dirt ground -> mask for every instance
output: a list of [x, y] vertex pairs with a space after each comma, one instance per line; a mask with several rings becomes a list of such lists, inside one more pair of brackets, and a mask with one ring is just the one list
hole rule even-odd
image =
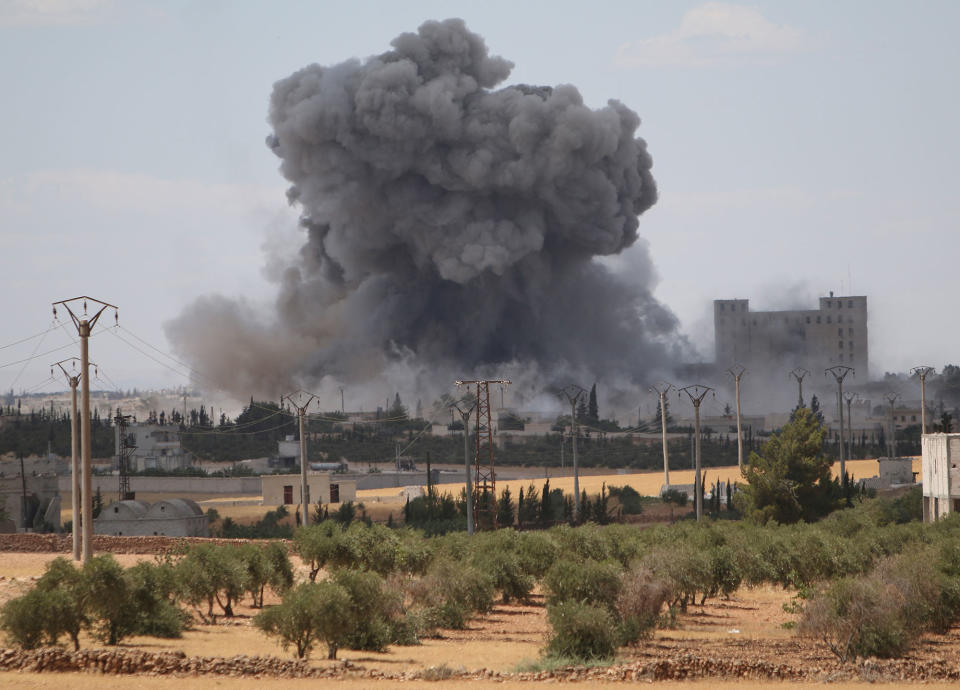
[[[715, 599], [679, 615], [675, 628], [657, 630], [652, 639], [622, 651], [616, 665], [644, 664], [651, 662], [675, 663], [678, 658], [692, 657], [717, 660], [741, 660], [747, 664], [777, 665], [786, 662], [805, 668], [834, 669], [837, 663], [825, 648], [814, 641], [798, 639], [792, 631], [782, 626], [794, 617], [782, 609], [793, 593], [774, 586], [738, 590], [729, 600]], [[384, 653], [341, 650], [339, 656], [362, 670], [392, 674], [421, 672], [438, 667], [469, 671], [512, 672], [526, 669], [539, 658], [548, 630], [542, 598], [537, 593], [527, 605], [498, 605], [488, 614], [471, 621], [466, 630], [450, 631], [412, 647], [392, 647]], [[239, 655], [293, 658], [292, 650], [283, 651], [278, 643], [257, 631], [250, 622], [257, 611], [243, 604], [235, 608], [238, 615], [232, 619], [220, 619], [217, 625], [196, 625], [177, 641], [138, 637], [123, 642], [128, 649], [155, 652], [180, 651], [189, 656], [228, 657]], [[333, 685], [340, 688], [437, 687], [490, 688], [530, 687], [531, 680], [470, 678], [437, 682], [346, 678], [336, 680], [256, 679], [209, 676], [181, 678], [136, 677], [136, 687], [236, 687], [292, 687]], [[130, 677], [72, 673], [0, 672], [0, 687], [33, 688], [71, 687], [78, 690], [131, 684]], [[0, 553], [0, 603], [27, 590], [57, 553]], [[931, 636], [920, 644], [911, 657], [915, 663], [960, 665], [960, 629], [943, 636]], [[725, 681], [705, 680], [697, 682], [669, 681], [672, 687], [710, 687], [729, 684]], [[576, 681], [584, 688], [604, 688], [622, 684], [591, 677]], [[322, 649], [315, 649], [309, 664], [319, 668], [329, 666]], [[122, 554], [115, 557], [125, 566], [155, 556]], [[777, 683], [743, 679], [737, 687], [752, 688]], [[830, 684], [838, 688], [865, 684], [840, 682], [849, 678], [841, 673]], [[86, 649], [100, 646], [95, 641], [85, 636], [80, 643]], [[790, 687], [806, 687], [812, 683], [794, 681]], [[550, 678], [541, 682], [562, 682], [563, 678]], [[302, 578], [302, 564], [297, 563]]]

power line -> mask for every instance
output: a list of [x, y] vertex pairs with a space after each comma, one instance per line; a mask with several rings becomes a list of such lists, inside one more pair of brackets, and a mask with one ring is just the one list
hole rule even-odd
[[36, 334], [29, 336], [17, 341], [1, 346], [0, 345], [0, 350], [6, 349], [23, 343], [39, 337], [44, 336], [53, 330], [57, 330], [58, 326], [55, 321], [53, 326], [52, 325], [46, 330]]

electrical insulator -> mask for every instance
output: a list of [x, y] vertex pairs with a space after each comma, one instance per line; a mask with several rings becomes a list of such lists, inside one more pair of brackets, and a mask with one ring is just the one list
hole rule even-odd
[[83, 302], [83, 307], [84, 313], [86, 316], [87, 312], [87, 303], [85, 299]]
[[57, 311], [55, 306], [53, 306], [53, 316], [55, 320], [57, 317]]

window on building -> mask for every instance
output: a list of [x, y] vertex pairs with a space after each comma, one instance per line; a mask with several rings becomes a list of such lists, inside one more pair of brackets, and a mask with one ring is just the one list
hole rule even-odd
[[806, 318], [806, 323], [809, 324], [811, 323], [811, 319], [808, 315]]
[[339, 484], [330, 484], [330, 503], [340, 503], [339, 490]]
[[843, 341], [841, 340], [842, 341], [838, 341], [838, 349], [843, 349]]
[[839, 356], [839, 361], [842, 362], [844, 361], [844, 356], [842, 352]]
[[825, 302], [827, 308], [831, 308], [832, 305], [830, 300], [827, 300], [826, 303]]
[[848, 344], [849, 349], [854, 349], [854, 345], [853, 341], [849, 341]]
[[838, 300], [837, 305], [838, 305], [838, 309], [841, 308], [842, 308], [842, 301]]
[[838, 337], [842, 337], [843, 335], [843, 331], [842, 327], [838, 329]]
[[757, 326], [757, 320], [755, 319], [753, 319], [752, 324], [753, 326]]
[[848, 300], [848, 308], [852, 308], [853, 306], [853, 300]]
[[916, 415], [912, 415], [911, 417], [911, 421], [913, 422], [917, 422]]
[[826, 321], [828, 324], [831, 323], [831, 316], [828, 315], [826, 318]]
[[816, 318], [816, 323], [819, 324], [821, 323], [821, 318], [822, 317], [818, 316]]
[[293, 485], [283, 485], [283, 505], [289, 505], [293, 504]]
[[850, 326], [848, 329], [848, 336], [852, 336], [854, 335], [852, 326], [851, 328]]
[[725, 310], [725, 305], [726, 304], [722, 303], [720, 305], [720, 310], [723, 311]]

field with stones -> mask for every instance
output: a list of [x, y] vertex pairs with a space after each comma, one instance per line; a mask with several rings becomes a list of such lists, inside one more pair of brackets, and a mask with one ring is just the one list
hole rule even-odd
[[[462, 684], [471, 687], [528, 687], [531, 682], [577, 682], [586, 687], [604, 687], [630, 681], [670, 681], [674, 684], [737, 682], [739, 687], [790, 681], [795, 685], [927, 682], [960, 682], [960, 629], [952, 625], [918, 635], [907, 653], [884, 659], [864, 655], [842, 660], [818, 636], [796, 632], [801, 617], [797, 591], [821, 589], [846, 574], [866, 573], [894, 558], [909, 565], [913, 548], [928, 548], [943, 541], [945, 551], [956, 548], [953, 525], [929, 529], [917, 523], [884, 525], [877, 507], [863, 506], [812, 526], [776, 527], [763, 530], [720, 520], [704, 530], [687, 521], [670, 527], [671, 516], [660, 507], [646, 512], [645, 521], [618, 527], [559, 528], [543, 534], [560, 545], [555, 557], [575, 562], [618, 558], [629, 572], [639, 560], [645, 568], [670, 572], [669, 560], [695, 557], [698, 548], [724, 543], [736, 557], [739, 573], [733, 585], [689, 597], [640, 640], [620, 646], [613, 660], [584, 665], [548, 664], [543, 652], [552, 634], [547, 605], [551, 585], [543, 567], [527, 597], [497, 597], [492, 608], [474, 613], [461, 628], [441, 627], [421, 636], [417, 644], [391, 644], [379, 652], [341, 648], [335, 660], [328, 660], [321, 644], [304, 660], [252, 624], [258, 609], [244, 596], [234, 605], [233, 616], [219, 616], [212, 621], [196, 615], [181, 637], [172, 639], [133, 635], [110, 647], [82, 631], [76, 653], [69, 644], [36, 649], [0, 648], [0, 685], [12, 687], [90, 687], [123, 682], [134, 674], [144, 687], [171, 686], [187, 676], [191, 687], [206, 687], [312, 683], [336, 683], [336, 687], [381, 687]], [[55, 557], [69, 555], [69, 535], [0, 535], [0, 605], [31, 590]], [[95, 536], [94, 552], [111, 554], [126, 569], [138, 563], [158, 563], [168, 555], [199, 544], [242, 547], [241, 541]], [[298, 557], [296, 543], [280, 542], [290, 550], [295, 583], [310, 580], [310, 563]], [[453, 535], [422, 543], [453, 553], [468, 543]], [[590, 483], [615, 485], [636, 477], [590, 477]], [[266, 610], [282, 602], [278, 595], [267, 588], [263, 604]], [[491, 545], [524, 543], [523, 532]], [[330, 576], [329, 565], [316, 573], [318, 582]], [[402, 587], [401, 580], [386, 578], [387, 586]]]

